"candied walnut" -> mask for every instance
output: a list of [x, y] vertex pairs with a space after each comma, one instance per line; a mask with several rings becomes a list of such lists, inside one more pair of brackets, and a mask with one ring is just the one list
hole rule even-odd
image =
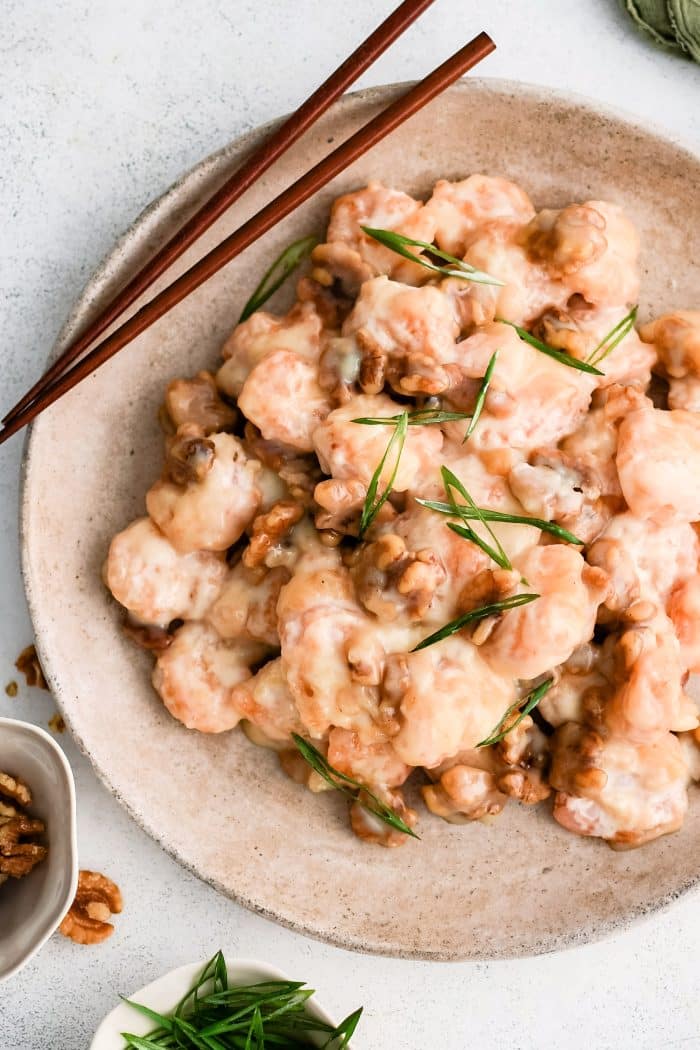
[[255, 426], [248, 422], [245, 427], [244, 434], [245, 444], [250, 454], [260, 461], [264, 466], [277, 473], [280, 479], [286, 484], [292, 498], [308, 506], [312, 501], [314, 488], [322, 474], [315, 456], [302, 454], [297, 449], [279, 442], [266, 440]]
[[331, 286], [336, 280], [342, 293], [346, 298], [355, 299], [362, 284], [373, 276], [373, 270], [363, 259], [360, 253], [341, 241], [319, 244], [312, 252], [311, 258], [316, 267], [312, 274], [319, 284], [330, 279]]
[[384, 389], [387, 361], [386, 354], [373, 338], [362, 328], [357, 334], [357, 342], [361, 352], [358, 380], [359, 386], [365, 394], [378, 394]]
[[16, 669], [25, 676], [26, 682], [28, 686], [48, 690], [48, 686], [46, 682], [40, 662], [34, 645], [33, 644], [24, 648], [18, 657], [15, 663]]
[[204, 436], [204, 431], [198, 424], [186, 423], [179, 426], [175, 434], [166, 439], [165, 477], [178, 484], [184, 485], [190, 482], [201, 482], [212, 468], [215, 456], [215, 447], [213, 442]]
[[0, 822], [0, 876], [21, 878], [30, 873], [34, 867], [45, 859], [48, 853], [47, 847], [33, 840], [45, 832], [45, 825], [41, 820], [33, 819], [22, 812]]
[[607, 225], [605, 218], [594, 208], [587, 204], [573, 204], [560, 211], [543, 210], [525, 227], [522, 237], [524, 245], [533, 259], [544, 263], [551, 277], [562, 277], [575, 273], [600, 258], [609, 245], [605, 233]]
[[214, 376], [206, 371], [201, 371], [195, 377], [174, 379], [167, 387], [165, 405], [168, 416], [177, 429], [184, 424], [194, 424], [202, 429], [204, 435], [233, 427], [238, 419], [235, 409], [225, 403], [219, 394]]
[[500, 791], [493, 773], [489, 770], [458, 764], [444, 772], [436, 784], [426, 786], [421, 789], [424, 800], [429, 810], [450, 823], [460, 824], [495, 816], [502, 811], [507, 801], [507, 795]]
[[413, 551], [409, 551], [404, 540], [395, 533], [386, 533], [363, 549], [353, 569], [353, 574], [358, 598], [366, 608], [381, 619], [392, 620], [403, 614], [412, 622], [421, 621], [430, 608], [436, 591], [445, 582], [447, 575], [441, 560], [430, 548]]
[[304, 509], [299, 503], [292, 501], [279, 501], [264, 513], [257, 516], [253, 522], [250, 543], [243, 553], [242, 560], [246, 567], [255, 568], [265, 565], [269, 566], [275, 550], [279, 551], [283, 546], [282, 542], [292, 529], [303, 517]]
[[504, 737], [495, 747], [495, 752], [498, 759], [506, 764], [507, 768], [497, 776], [497, 787], [505, 794], [527, 805], [536, 804], [545, 799], [551, 794], [551, 789], [545, 777], [545, 772], [549, 759], [549, 741], [530, 716], [526, 716], [515, 726], [519, 713], [514, 710], [504, 728], [510, 727]]
[[325, 329], [335, 330], [339, 328], [352, 307], [352, 301], [342, 294], [340, 282], [331, 279], [331, 285], [327, 283], [326, 277], [331, 276], [327, 271], [315, 272], [310, 276], [304, 276], [298, 281], [296, 290], [298, 300], [302, 303], [308, 302], [312, 304]]
[[532, 327], [532, 335], [554, 348], [565, 352], [579, 360], [584, 360], [588, 357], [598, 344], [595, 332], [583, 329], [574, 313], [568, 309], [551, 306], [535, 321]]
[[0, 772], [0, 795], [17, 802], [21, 806], [26, 807], [31, 805], [32, 799], [31, 791], [28, 786], [23, 781], [4, 772]]
[[148, 651], [159, 652], [165, 650], [172, 643], [173, 637], [171, 630], [157, 625], [145, 624], [133, 619], [128, 613], [121, 628], [125, 635], [139, 647]]
[[[481, 606], [500, 601], [516, 593], [520, 579], [519, 572], [502, 569], [487, 569], [477, 573], [466, 583], [460, 592], [458, 600], [458, 614], [463, 615]], [[473, 644], [480, 645], [486, 641], [498, 622], [500, 613], [491, 617], [478, 621], [472, 634]]]
[[86, 945], [100, 943], [110, 937], [114, 931], [114, 926], [108, 921], [112, 914], [121, 913], [123, 905], [121, 892], [116, 884], [101, 873], [85, 870], [80, 870], [77, 891], [74, 901], [59, 927], [60, 933], [77, 943]]
[[5, 685], [5, 692], [8, 697], [13, 698], [17, 696], [18, 692], [18, 686], [16, 681], [12, 680]]

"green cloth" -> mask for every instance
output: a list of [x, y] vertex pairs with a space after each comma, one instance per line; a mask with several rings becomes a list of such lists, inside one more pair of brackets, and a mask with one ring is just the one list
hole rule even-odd
[[667, 0], [667, 6], [672, 24], [677, 38], [681, 44], [696, 61], [700, 62], [700, 0]]
[[685, 52], [700, 63], [700, 0], [624, 0], [625, 7], [636, 23], [648, 33], [659, 45]]

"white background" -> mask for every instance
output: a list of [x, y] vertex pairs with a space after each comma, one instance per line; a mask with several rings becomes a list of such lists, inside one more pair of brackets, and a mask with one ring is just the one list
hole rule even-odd
[[[37, 373], [65, 316], [88, 276], [135, 216], [185, 169], [244, 130], [293, 108], [391, 9], [387, 0], [256, 0], [0, 0], [0, 390], [2, 406], [11, 405]], [[112, 940], [91, 950], [54, 937], [36, 960], [0, 991], [0, 1047], [15, 1050], [77, 1050], [88, 1046], [91, 1032], [120, 992], [129, 992], [177, 964], [206, 957], [219, 947], [274, 963], [319, 988], [331, 1010], [340, 1015], [363, 1003], [366, 1011], [357, 1045], [368, 1050], [531, 1050], [648, 1050], [700, 1048], [700, 895], [689, 895], [672, 909], [606, 942], [547, 957], [489, 964], [427, 964], [358, 956], [306, 940], [242, 910], [181, 870], [133, 824], [98, 783], [88, 763], [65, 736], [61, 738], [77, 776], [81, 865], [107, 871], [122, 887], [126, 905]], [[612, 0], [440, 0], [360, 83], [371, 84], [421, 76], [483, 27], [495, 38], [499, 50], [482, 65], [481, 73], [570, 88], [644, 117], [700, 149], [700, 67], [649, 46]], [[32, 639], [18, 570], [17, 493], [21, 440], [0, 449], [0, 687], [14, 677], [13, 658]], [[0, 688], [0, 712], [46, 725], [54, 710], [50, 695], [22, 687], [14, 700]]]

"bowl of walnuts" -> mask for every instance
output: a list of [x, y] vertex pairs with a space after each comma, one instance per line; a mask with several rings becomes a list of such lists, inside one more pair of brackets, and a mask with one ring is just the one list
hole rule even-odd
[[0, 718], [0, 982], [23, 967], [57, 928], [74, 899], [78, 877], [74, 783], [72, 773], [62, 750], [45, 731], [29, 723]]

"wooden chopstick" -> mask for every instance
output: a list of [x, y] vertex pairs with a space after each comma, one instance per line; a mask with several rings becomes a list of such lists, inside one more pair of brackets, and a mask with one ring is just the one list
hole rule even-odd
[[495, 44], [487, 34], [482, 32], [453, 56], [382, 111], [189, 269], [71, 368], [42, 391], [37, 398], [0, 431], [0, 445], [150, 326], [214, 274], [372, 147], [495, 49]]
[[66, 349], [1, 421], [6, 423], [17, 415], [51, 382], [55, 379], [131, 305], [189, 247], [290, 147], [431, 4], [435, 0], [405, 0], [388, 17], [294, 113], [240, 165], [221, 187], [168, 241], [127, 284], [104, 309]]

